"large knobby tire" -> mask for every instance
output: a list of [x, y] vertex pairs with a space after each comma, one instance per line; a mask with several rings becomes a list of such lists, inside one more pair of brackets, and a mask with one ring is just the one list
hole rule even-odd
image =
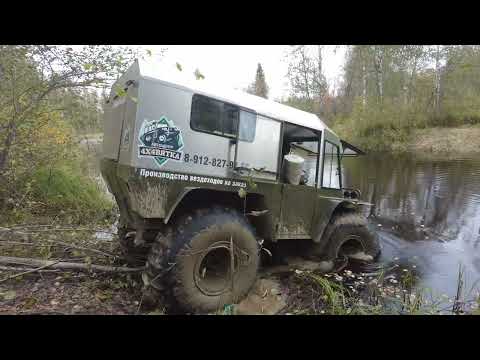
[[[148, 257], [146, 271], [147, 283], [157, 290], [158, 294], [172, 302], [180, 309], [187, 312], [202, 313], [213, 311], [221, 308], [225, 305], [235, 303], [245, 297], [256, 280], [259, 263], [259, 255], [258, 244], [254, 230], [247, 220], [235, 210], [216, 207], [217, 208], [197, 210], [192, 214], [183, 217], [177, 221], [171, 234], [167, 235], [159, 234], [152, 247]], [[232, 254], [234, 271], [233, 282], [231, 275], [232, 261]], [[230, 246], [233, 242], [233, 254]]]
[[381, 249], [377, 235], [369, 230], [367, 224], [367, 219], [362, 215], [355, 213], [347, 213], [336, 218], [332, 225], [332, 230], [325, 253], [325, 257], [329, 260], [333, 260], [346, 257], [349, 259], [359, 260], [363, 262], [372, 262], [379, 256]]

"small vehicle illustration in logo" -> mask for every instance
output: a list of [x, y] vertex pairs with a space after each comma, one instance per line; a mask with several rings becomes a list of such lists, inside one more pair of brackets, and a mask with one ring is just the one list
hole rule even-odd
[[141, 140], [146, 146], [150, 146], [162, 148], [175, 149], [179, 141], [180, 130], [177, 127], [163, 126], [158, 128], [151, 131], [147, 132], [141, 136]]

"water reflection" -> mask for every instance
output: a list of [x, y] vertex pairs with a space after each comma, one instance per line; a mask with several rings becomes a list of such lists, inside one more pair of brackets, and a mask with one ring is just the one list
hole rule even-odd
[[396, 156], [381, 154], [377, 154], [364, 157], [344, 159], [343, 166], [344, 186], [360, 188], [364, 199], [376, 205], [365, 214], [371, 219], [381, 238], [383, 253], [380, 261], [387, 264], [396, 263], [403, 267], [414, 268], [421, 278], [421, 285], [432, 289], [438, 293], [453, 296], [456, 291], [458, 273], [460, 263], [464, 266], [468, 291], [473, 285], [472, 297], [478, 288], [474, 283], [480, 276], [480, 159], [434, 160], [421, 159], [411, 155]]

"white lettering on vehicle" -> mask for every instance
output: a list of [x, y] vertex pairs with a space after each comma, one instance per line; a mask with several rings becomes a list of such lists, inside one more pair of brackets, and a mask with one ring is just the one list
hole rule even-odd
[[182, 174], [165, 172], [153, 170], [143, 169], [143, 168], [139, 170], [139, 175], [146, 178], [153, 177], [162, 179], [186, 181], [200, 183], [204, 184], [221, 185], [236, 187], [240, 187], [244, 188], [247, 186], [245, 182], [225, 179], [221, 179], [209, 177]]

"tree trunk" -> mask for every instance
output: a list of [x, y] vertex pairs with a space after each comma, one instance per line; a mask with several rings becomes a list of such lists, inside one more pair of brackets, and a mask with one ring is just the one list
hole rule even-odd
[[322, 77], [322, 61], [323, 63], [322, 50], [323, 46], [322, 45], [318, 45], [318, 75], [319, 83], [321, 83]]
[[362, 102], [364, 109], [366, 106], [367, 88], [367, 79], [366, 68], [365, 59], [363, 60], [362, 69]]
[[408, 89], [408, 102], [410, 105], [414, 91], [415, 86], [416, 74], [417, 70], [418, 58], [416, 57], [414, 61], [414, 62], [412, 70], [412, 75], [411, 73]]
[[323, 75], [323, 54], [322, 56], [323, 47], [322, 45], [318, 45], [318, 49], [317, 70], [318, 71], [317, 78], [318, 95], [319, 97], [318, 101], [319, 105], [319, 115], [321, 112], [322, 108], [324, 108], [325, 104], [325, 97], [327, 93], [326, 83], [322, 80], [324, 80]]
[[11, 70], [11, 80], [10, 78], [11, 86], [11, 99], [12, 103], [13, 111], [11, 118], [7, 126], [5, 139], [2, 151], [0, 153], [0, 178], [2, 177], [6, 170], [9, 155], [11, 147], [15, 139], [17, 127], [16, 121], [17, 115], [19, 110], [17, 105], [16, 90], [17, 85], [16, 78], [16, 69], [14, 65]]
[[305, 48], [303, 45], [301, 49], [302, 63], [302, 74], [304, 83], [305, 91], [306, 98], [310, 101], [311, 99], [309, 86], [310, 86], [308, 78], [308, 72], [307, 61], [305, 52]]
[[14, 117], [9, 123], [6, 130], [7, 134], [2, 151], [0, 153], [0, 177], [3, 177], [2, 176], [6, 170], [6, 168], [11, 147], [14, 141], [16, 134], [16, 130], [17, 130], [16, 126], [15, 119]]
[[375, 47], [374, 56], [374, 62], [376, 78], [377, 92], [379, 103], [383, 103], [383, 69], [384, 51], [383, 46], [377, 46]]
[[435, 74], [434, 95], [434, 111], [436, 116], [440, 115], [439, 114], [440, 106], [440, 45], [437, 45], [435, 57]]

